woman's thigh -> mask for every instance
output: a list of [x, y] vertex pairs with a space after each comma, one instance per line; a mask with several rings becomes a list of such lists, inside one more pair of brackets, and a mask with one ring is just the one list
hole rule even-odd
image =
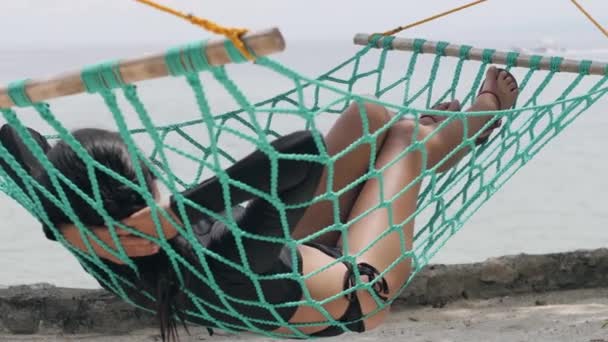
[[[347, 218], [363, 182], [355, 184], [369, 169], [372, 151], [377, 152], [381, 147], [385, 138], [385, 133], [378, 134], [375, 140], [362, 140], [362, 136], [375, 132], [384, 127], [391, 117], [391, 113], [385, 108], [381, 106], [367, 103], [352, 103], [335, 123], [325, 138], [328, 153], [333, 156], [343, 151], [355, 142], [360, 141], [354, 149], [338, 158], [333, 165], [333, 174], [331, 178], [328, 168], [326, 167], [316, 191], [317, 196], [330, 191], [339, 192], [351, 185], [353, 186], [350, 190], [343, 193], [337, 198], [333, 200], [322, 200], [309, 207], [291, 235], [298, 240], [333, 224], [337, 215], [342, 223]], [[341, 232], [331, 232], [317, 238], [315, 242], [331, 246], [335, 246]], [[363, 121], [366, 116], [367, 126]]]
[[[290, 323], [306, 323], [325, 322], [331, 318], [337, 320], [344, 315], [350, 303], [341, 293], [344, 291], [344, 280], [347, 270], [346, 266], [342, 263], [315, 248], [307, 246], [300, 246], [299, 249], [302, 256], [303, 264], [302, 272], [305, 279], [306, 290], [313, 301], [323, 302], [330, 298], [336, 298], [319, 306], [311, 305], [301, 305], [290, 319]], [[362, 290], [357, 292], [363, 315], [368, 314], [377, 310], [377, 304], [367, 291]], [[370, 329], [379, 325], [389, 313], [387, 308], [364, 320], [365, 328]], [[327, 326], [322, 324], [317, 326], [301, 327], [300, 329], [303, 333], [310, 334], [324, 330]], [[277, 332], [290, 333], [290, 329], [282, 328]], [[307, 299], [306, 292], [301, 299]], [[319, 307], [326, 313], [322, 312]]]

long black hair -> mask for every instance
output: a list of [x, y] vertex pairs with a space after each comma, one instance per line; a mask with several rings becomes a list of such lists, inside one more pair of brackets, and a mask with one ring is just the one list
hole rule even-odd
[[[177, 340], [177, 326], [175, 318], [176, 313], [183, 320], [177, 307], [176, 297], [178, 292], [175, 273], [166, 254], [162, 251], [151, 257], [133, 258], [139, 270], [141, 285], [147, 287], [151, 285], [156, 297], [156, 309], [162, 340]], [[118, 133], [100, 129], [89, 128], [73, 131], [73, 136], [94, 160], [132, 182], [138, 184], [135, 166], [131, 158], [126, 144]], [[147, 206], [143, 196], [135, 190], [105, 173], [96, 170], [95, 175], [104, 208], [113, 219], [122, 220]], [[93, 185], [89, 177], [86, 164], [66, 142], [60, 141], [48, 151], [47, 157], [56, 169], [87, 195], [93, 197]], [[95, 207], [88, 204], [72, 190], [63, 185], [63, 189], [71, 206], [82, 223], [86, 226], [105, 226], [104, 220]], [[72, 223], [61, 208], [57, 207], [49, 201], [43, 201], [43, 206], [49, 218], [55, 225]], [[155, 176], [145, 164], [140, 162], [139, 166], [143, 173], [147, 188], [150, 192], [154, 191]], [[46, 172], [41, 172], [38, 177], [41, 184], [54, 193], [54, 189]]]

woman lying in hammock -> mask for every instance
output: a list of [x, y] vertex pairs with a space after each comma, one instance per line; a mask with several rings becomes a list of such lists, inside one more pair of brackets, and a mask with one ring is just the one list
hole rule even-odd
[[[371, 293], [386, 301], [393, 299], [411, 273], [410, 260], [402, 260], [380, 277], [402, 254], [401, 235], [405, 236], [406, 248], [412, 249], [414, 220], [402, 225], [402, 232], [393, 232], [378, 241], [358, 257], [355, 263], [338, 263], [305, 280], [305, 290], [295, 278], [293, 273], [306, 275], [333, 262], [343, 254], [355, 255], [386, 231], [392, 222], [403, 222], [415, 212], [420, 188], [419, 181], [392, 202], [392, 211], [381, 207], [351, 223], [347, 231], [348, 249], [343, 248], [340, 232], [326, 233], [314, 241], [297, 247], [298, 265], [292, 264], [292, 250], [285, 244], [243, 237], [242, 243], [250, 269], [255, 275], [289, 274], [293, 277], [258, 280], [267, 306], [247, 305], [244, 301], [261, 302], [254, 283], [248, 275], [212, 257], [206, 258], [217, 285], [227, 295], [242, 302], [227, 300], [238, 315], [232, 314], [207, 280], [201, 280], [184, 267], [178, 267], [186, 281], [180, 285], [166, 252], [148, 240], [117, 229], [123, 248], [139, 268], [139, 276], [100, 246], [92, 242], [96, 252], [113, 272], [135, 284], [135, 288], [121, 286], [133, 302], [158, 313], [163, 338], [175, 336], [175, 316], [208, 327], [221, 327], [221, 321], [234, 330], [247, 330], [249, 326], [281, 333], [294, 333], [284, 324], [277, 323], [273, 310], [288, 324], [311, 323], [297, 328], [304, 333], [314, 336], [332, 336], [345, 332], [338, 326], [328, 326], [326, 317], [311, 305], [274, 306], [304, 300], [303, 291], [319, 302], [331, 297], [337, 297], [321, 306], [337, 321], [344, 323], [349, 331], [360, 332], [377, 327], [388, 315], [388, 307], [374, 315], [365, 316], [379, 308]], [[463, 141], [463, 121], [453, 120], [425, 143], [426, 166], [420, 152], [410, 152], [382, 172], [382, 185], [374, 178], [338, 197], [341, 222], [347, 222], [376, 205], [380, 197], [390, 198], [415, 181], [423, 169], [432, 168]], [[151, 212], [141, 195], [104, 174], [98, 173], [99, 190], [107, 213], [129, 226], [151, 236], [158, 236]], [[320, 163], [283, 159], [278, 162], [277, 194], [285, 204], [305, 203], [327, 190], [327, 171]], [[230, 213], [241, 229], [251, 234], [285, 238], [278, 210], [265, 200], [231, 185], [229, 191], [232, 204], [249, 203], [246, 207], [235, 206]], [[413, 142], [430, 135], [444, 118], [432, 115], [422, 115], [417, 129], [413, 120], [400, 120], [376, 137], [375, 166], [379, 170], [392, 161]], [[117, 133], [83, 128], [73, 135], [95, 160], [137, 184], [137, 178], [125, 144]], [[234, 236], [223, 223], [186, 206], [186, 214], [201, 245], [236, 264], [243, 264]], [[517, 83], [510, 74], [492, 67], [488, 70], [485, 81], [470, 111], [490, 111], [513, 107], [518, 93]], [[293, 239], [302, 239], [334, 223], [334, 209], [329, 201], [321, 201], [307, 207], [285, 211]], [[258, 150], [225, 170], [230, 177], [263, 192], [270, 192], [271, 167], [267, 156]], [[360, 107], [352, 104], [339, 118], [325, 138], [328, 153], [335, 156], [363, 135]], [[333, 191], [339, 191], [358, 179], [368, 171], [372, 145], [363, 144], [338, 159], [334, 166]], [[47, 156], [54, 166], [86, 193], [93, 195], [84, 164], [67, 144], [60, 142], [48, 150]], [[223, 189], [218, 179], [214, 177], [182, 193], [186, 198], [211, 211], [221, 213], [225, 211]], [[81, 222], [93, 229], [101, 240], [110, 246], [114, 244], [101, 216], [72, 191], [65, 191]], [[297, 132], [275, 140], [272, 144], [278, 152], [293, 154], [318, 154], [318, 147], [308, 132]], [[45, 202], [45, 208], [51, 220], [70, 243], [87, 252], [78, 230], [59, 208]], [[195, 267], [200, 267], [200, 261], [189, 242], [166, 220], [161, 219], [163, 232], [173, 249]], [[23, 165], [35, 174], [38, 168], [21, 143], [5, 130], [1, 142], [20, 159]], [[365, 108], [370, 133], [376, 132], [388, 122], [392, 114], [385, 107], [366, 103]], [[469, 137], [479, 134], [476, 143], [484, 143], [499, 123], [479, 132], [493, 116], [468, 116], [467, 121]], [[342, 296], [335, 296], [356, 283], [354, 267], [369, 286]], [[154, 178], [149, 169], [142, 165], [148, 188], [160, 200]], [[445, 171], [458, 162], [467, 151], [463, 151], [443, 163], [438, 171]], [[173, 200], [161, 206], [179, 220], [178, 202]], [[438, 110], [460, 111], [458, 100], [436, 106]], [[40, 172], [37, 176], [42, 184], [52, 189], [48, 175]], [[89, 266], [100, 277], [107, 274], [92, 262]], [[200, 307], [207, 311], [209, 320], [200, 315]], [[156, 296], [156, 301], [144, 296], [143, 291]], [[48, 148], [41, 137], [33, 132], [43, 147]], [[46, 228], [47, 237], [54, 235]], [[195, 304], [193, 297], [202, 299]]]

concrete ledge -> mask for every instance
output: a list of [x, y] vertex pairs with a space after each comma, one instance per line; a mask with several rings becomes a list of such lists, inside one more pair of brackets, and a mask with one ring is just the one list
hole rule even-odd
[[453, 265], [430, 265], [420, 273], [402, 294], [399, 300], [400, 305], [431, 305], [438, 308], [449, 302], [460, 299], [485, 299], [520, 294], [576, 289], [599, 288], [608, 288], [608, 249], [598, 249], [541, 255], [521, 255], [492, 258], [480, 263]]
[[[423, 270], [403, 293], [395, 305], [399, 307], [423, 305], [441, 307], [450, 302], [462, 299], [484, 299], [530, 293], [591, 288], [608, 288], [608, 249], [542, 255], [522, 255], [493, 258], [481, 263], [457, 265], [432, 265]], [[92, 333], [119, 334], [156, 325], [154, 316], [131, 307], [106, 291], [59, 288], [46, 284], [37, 284], [0, 288], [0, 333], [11, 334], [61, 333], [74, 334]]]
[[117, 334], [127, 332], [134, 329], [156, 326], [156, 322], [153, 316], [129, 305], [105, 290], [91, 290], [60, 288], [46, 284], [35, 284], [10, 287], [0, 291], [0, 332], [16, 334], [53, 333], [98, 333]]

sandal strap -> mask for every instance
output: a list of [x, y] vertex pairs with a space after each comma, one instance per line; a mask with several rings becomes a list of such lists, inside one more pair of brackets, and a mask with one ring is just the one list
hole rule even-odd
[[501, 127], [502, 125], [502, 119], [499, 119], [495, 121], [487, 128], [484, 131], [476, 140], [476, 145], [480, 145], [484, 144], [488, 141], [491, 134], [494, 130]]

